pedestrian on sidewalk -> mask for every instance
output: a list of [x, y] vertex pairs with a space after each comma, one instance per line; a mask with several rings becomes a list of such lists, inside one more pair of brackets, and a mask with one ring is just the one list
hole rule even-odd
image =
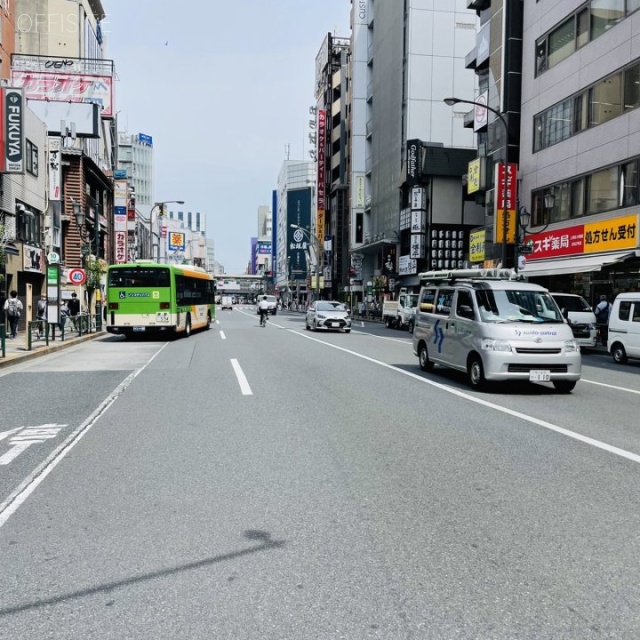
[[69, 315], [69, 311], [68, 307], [67, 302], [63, 300], [60, 308], [59, 325], [61, 332], [63, 332], [66, 324], [66, 320]]
[[9, 337], [15, 340], [17, 333], [17, 329], [20, 316], [23, 309], [22, 303], [17, 296], [17, 291], [13, 290], [10, 293], [10, 297], [5, 302], [4, 308], [9, 325]]
[[67, 306], [68, 306], [69, 314], [70, 319], [73, 326], [74, 330], [78, 329], [77, 321], [77, 317], [80, 311], [80, 301], [77, 296], [76, 292], [73, 292]]
[[47, 317], [47, 296], [43, 293], [38, 301], [36, 311], [36, 319], [38, 322], [37, 328], [38, 332], [38, 339], [44, 336], [47, 329], [46, 325]]
[[608, 324], [611, 305], [608, 301], [607, 295], [604, 294], [600, 296], [600, 300], [594, 310], [598, 330], [598, 334], [602, 345], [606, 347], [608, 339]]

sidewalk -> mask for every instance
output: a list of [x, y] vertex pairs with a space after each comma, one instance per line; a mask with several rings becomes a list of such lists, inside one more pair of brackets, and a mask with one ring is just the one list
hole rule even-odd
[[77, 332], [73, 331], [65, 333], [64, 341], [61, 339], [59, 331], [56, 331], [55, 340], [49, 339], [48, 346], [45, 339], [35, 340], [32, 341], [32, 349], [29, 351], [27, 347], [27, 337], [24, 331], [20, 332], [15, 339], [6, 338], [5, 343], [5, 357], [2, 357], [2, 352], [0, 349], [0, 368], [15, 364], [32, 359], [39, 356], [49, 354], [74, 345], [102, 336], [106, 335], [106, 331], [101, 330], [79, 336]]

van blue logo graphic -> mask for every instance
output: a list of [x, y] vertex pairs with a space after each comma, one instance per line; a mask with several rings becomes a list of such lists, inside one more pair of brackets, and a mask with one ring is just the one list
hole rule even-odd
[[443, 331], [440, 327], [440, 319], [438, 319], [434, 326], [434, 344], [436, 344], [438, 348], [438, 352], [441, 353], [442, 349], [442, 344], [445, 336]]

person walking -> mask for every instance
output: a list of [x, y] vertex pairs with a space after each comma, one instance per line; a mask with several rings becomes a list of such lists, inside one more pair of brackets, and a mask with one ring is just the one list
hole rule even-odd
[[606, 347], [608, 339], [608, 323], [611, 306], [606, 295], [604, 294], [600, 296], [600, 300], [594, 310], [598, 330], [598, 334], [602, 345]]
[[45, 334], [47, 329], [46, 327], [47, 315], [47, 296], [43, 293], [38, 301], [36, 309], [36, 319], [38, 322], [37, 328], [38, 334], [38, 339], [42, 338]]
[[22, 302], [17, 298], [17, 291], [13, 290], [10, 293], [10, 297], [5, 301], [4, 308], [9, 325], [9, 336], [12, 340], [16, 338], [19, 319], [23, 308]]
[[73, 292], [69, 301], [67, 305], [68, 307], [70, 321], [73, 326], [74, 330], [78, 329], [77, 321], [77, 317], [80, 311], [80, 301], [77, 296], [76, 292]]

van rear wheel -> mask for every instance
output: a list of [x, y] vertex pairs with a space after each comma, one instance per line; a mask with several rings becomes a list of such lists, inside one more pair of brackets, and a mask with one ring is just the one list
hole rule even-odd
[[612, 357], [615, 363], [620, 364], [624, 364], [627, 360], [627, 355], [623, 345], [619, 343], [615, 343], [612, 347], [611, 351]]
[[419, 362], [420, 368], [424, 371], [431, 371], [433, 368], [433, 362], [430, 361], [428, 353], [427, 347], [424, 343], [420, 348], [419, 353]]

